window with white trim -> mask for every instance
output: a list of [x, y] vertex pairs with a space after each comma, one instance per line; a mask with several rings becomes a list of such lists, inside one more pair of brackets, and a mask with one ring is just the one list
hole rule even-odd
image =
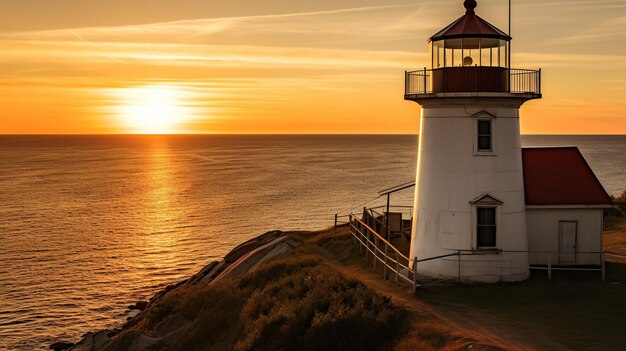
[[477, 221], [476, 219], [477, 226], [476, 230], [477, 236], [477, 249], [496, 248], [496, 237], [497, 233], [496, 216], [496, 207], [477, 207], [476, 209]]
[[492, 121], [490, 120], [479, 119], [477, 122], [477, 152], [492, 152], [493, 148], [492, 125]]

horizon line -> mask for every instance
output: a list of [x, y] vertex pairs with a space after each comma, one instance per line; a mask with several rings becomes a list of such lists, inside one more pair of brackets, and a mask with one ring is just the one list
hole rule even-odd
[[[161, 134], [139, 133], [0, 133], [0, 137], [9, 136], [217, 136], [224, 135], [233, 136], [237, 135], [246, 136], [325, 136], [400, 136], [416, 136], [420, 133], [165, 133]], [[604, 134], [600, 133], [584, 134], [556, 133], [521, 133], [522, 136], [626, 136], [626, 133], [622, 134]]]

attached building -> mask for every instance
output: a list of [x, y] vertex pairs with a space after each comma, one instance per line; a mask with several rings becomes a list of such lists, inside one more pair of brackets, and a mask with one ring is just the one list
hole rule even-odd
[[548, 265], [581, 266], [601, 264], [603, 247], [602, 237], [603, 225], [603, 209], [611, 207], [612, 201], [578, 149], [574, 147], [565, 147], [561, 148], [527, 148], [522, 150], [523, 160], [527, 231], [529, 237], [530, 265]]

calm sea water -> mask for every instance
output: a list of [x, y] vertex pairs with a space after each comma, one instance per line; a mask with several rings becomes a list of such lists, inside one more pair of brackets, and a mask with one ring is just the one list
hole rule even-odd
[[[268, 230], [309, 230], [330, 226], [335, 213], [383, 201], [371, 201], [381, 189], [412, 180], [415, 173], [417, 137], [411, 136], [0, 136], [0, 349], [21, 350], [43, 349], [58, 339], [75, 341], [86, 331], [119, 326], [125, 318], [127, 305], [150, 296], [168, 284], [185, 278], [212, 260], [218, 259], [239, 243]], [[579, 146], [609, 193], [618, 194], [626, 187], [626, 136], [526, 136], [522, 139], [526, 146]], [[395, 204], [411, 204], [413, 193], [409, 191], [394, 195]]]

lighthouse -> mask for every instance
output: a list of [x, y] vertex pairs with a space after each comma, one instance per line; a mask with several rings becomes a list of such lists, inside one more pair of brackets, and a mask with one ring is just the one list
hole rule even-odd
[[465, 14], [430, 38], [431, 67], [405, 73], [405, 100], [417, 102], [421, 107], [420, 131], [410, 255], [411, 262], [418, 261], [416, 269], [419, 275], [440, 278], [459, 278], [464, 281], [496, 282], [501, 281], [522, 281], [529, 277], [529, 240], [526, 227], [526, 210], [520, 126], [520, 108], [527, 101], [541, 98], [541, 70], [515, 69], [510, 68], [510, 36], [476, 14], [477, 1], [465, 0]]

